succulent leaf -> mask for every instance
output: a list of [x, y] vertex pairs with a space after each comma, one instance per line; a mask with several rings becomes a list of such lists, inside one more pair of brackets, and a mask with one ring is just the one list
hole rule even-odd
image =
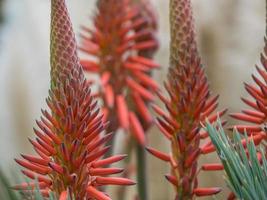
[[229, 188], [234, 192], [229, 195], [228, 199], [235, 199], [235, 197], [246, 200], [255, 199], [267, 199], [267, 191], [266, 187], [267, 181], [267, 175], [266, 154], [262, 148], [259, 152], [256, 147], [257, 144], [254, 141], [252, 136], [248, 137], [245, 132], [245, 139], [242, 139], [239, 132], [234, 128], [233, 141], [228, 137], [220, 124], [220, 121], [218, 121], [219, 126], [216, 127], [208, 122], [206, 128], [209, 134], [224, 167], [227, 177], [226, 181]]

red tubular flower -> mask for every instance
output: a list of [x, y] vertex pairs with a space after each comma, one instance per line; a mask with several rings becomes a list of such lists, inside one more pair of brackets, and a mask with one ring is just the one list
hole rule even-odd
[[[126, 156], [122, 155], [100, 159], [110, 148], [104, 144], [111, 139], [112, 135], [108, 134], [104, 136], [101, 133], [107, 128], [107, 123], [103, 122], [102, 117], [99, 113], [96, 102], [93, 100], [90, 89], [90, 85], [86, 82], [77, 53], [76, 43], [71, 23], [65, 3], [65, 0], [51, 0], [52, 13], [51, 20], [51, 88], [47, 100], [47, 104], [51, 112], [42, 109], [43, 116], [37, 123], [38, 129], [34, 129], [36, 136], [36, 140], [30, 140], [38, 156], [22, 155], [23, 159], [15, 159], [18, 164], [25, 168], [22, 172], [31, 179], [38, 180], [40, 190], [45, 198], [52, 192], [61, 200], [67, 199], [67, 194], [76, 199], [88, 199], [107, 200], [111, 198], [97, 188], [103, 185], [131, 185], [135, 183], [128, 179], [112, 177], [101, 177], [122, 172], [121, 168], [105, 168], [105, 166], [121, 160]], [[32, 190], [35, 190], [35, 182], [28, 184], [24, 183], [14, 187], [30, 194], [34, 192], [29, 190], [29, 185]]]
[[[203, 154], [216, 151], [207, 135], [202, 128], [201, 123], [208, 119], [211, 123], [216, 121], [217, 117], [223, 115], [225, 111], [214, 113], [217, 107], [217, 102], [218, 96], [212, 97], [210, 95], [208, 82], [197, 51], [197, 45], [195, 39], [191, 4], [190, 0], [170, 0], [170, 10], [171, 8], [170, 18], [171, 30], [170, 65], [168, 77], [165, 87], [170, 97], [169, 100], [159, 93], [159, 97], [163, 102], [168, 112], [166, 114], [159, 106], [153, 105], [155, 112], [160, 116], [157, 120], [157, 125], [163, 134], [171, 143], [172, 153], [166, 154], [148, 147], [148, 151], [155, 156], [171, 165], [171, 175], [166, 175], [167, 180], [175, 187], [176, 195], [176, 200], [189, 199], [193, 199], [197, 196], [204, 196], [213, 195], [220, 192], [220, 188], [198, 188], [197, 173], [198, 175], [198, 158]], [[214, 170], [222, 170], [222, 166], [218, 164], [209, 164], [202, 167], [205, 171]], [[206, 143], [202, 147], [200, 144], [201, 139], [205, 139]]]
[[[103, 110], [111, 125], [109, 130], [116, 131], [119, 127], [127, 131], [131, 131], [139, 144], [144, 145], [145, 141], [144, 130], [151, 125], [152, 119], [146, 104], [154, 100], [154, 93], [158, 88], [157, 84], [150, 76], [151, 71], [159, 66], [150, 59], [157, 48], [158, 44], [155, 36], [156, 20], [148, 0], [97, 0], [97, 13], [94, 19], [94, 28], [90, 29], [86, 27], [83, 27], [81, 50], [90, 56], [91, 59], [86, 59], [81, 61], [84, 69], [91, 73], [97, 73], [101, 80], [97, 96], [103, 100]], [[138, 116], [135, 112], [138, 111]]]

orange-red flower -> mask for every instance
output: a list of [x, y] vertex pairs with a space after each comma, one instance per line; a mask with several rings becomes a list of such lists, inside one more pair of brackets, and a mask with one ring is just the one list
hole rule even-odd
[[155, 35], [156, 23], [155, 17], [148, 1], [142, 0], [135, 1], [133, 0], [97, 0], [97, 13], [94, 18], [94, 28], [83, 27], [82, 40], [80, 49], [91, 57], [81, 61], [83, 67], [86, 71], [96, 73], [100, 78], [101, 82], [98, 88], [97, 94], [103, 101], [103, 111], [106, 117], [111, 122], [110, 130], [115, 131], [120, 128], [131, 132], [141, 146], [145, 144], [144, 128], [149, 127], [152, 121], [152, 118], [147, 108], [146, 104], [154, 100], [154, 92], [158, 90], [157, 83], [150, 77], [150, 73], [159, 66], [150, 59], [158, 45]]
[[[167, 154], [151, 148], [146, 148], [150, 153], [171, 165], [171, 174], [166, 175], [167, 180], [175, 187], [176, 195], [176, 200], [188, 199], [192, 199], [196, 196], [206, 196], [215, 194], [220, 192], [220, 188], [198, 188], [198, 181], [197, 177], [199, 169], [198, 166], [198, 160], [201, 155], [215, 150], [207, 134], [202, 128], [201, 124], [204, 120], [208, 119], [211, 123], [217, 120], [217, 116], [223, 115], [225, 111], [214, 113], [217, 107], [217, 102], [218, 96], [213, 97], [210, 94], [208, 82], [197, 51], [197, 46], [195, 38], [191, 4], [190, 0], [170, 0], [170, 22], [171, 26], [170, 65], [168, 76], [168, 80], [165, 85], [169, 98], [165, 97], [159, 93], [159, 97], [165, 105], [167, 113], [157, 106], [153, 104], [153, 108], [159, 116], [157, 119], [157, 125], [163, 134], [171, 143], [171, 153]], [[222, 165], [212, 163], [201, 167], [205, 170], [222, 170]], [[202, 139], [207, 141], [203, 146], [199, 143]]]
[[105, 177], [108, 175], [120, 173], [123, 169], [111, 167], [109, 168], [104, 167], [121, 160], [125, 157], [124, 155], [114, 156], [103, 159], [101, 157], [109, 150], [109, 146], [105, 146], [105, 143], [111, 139], [112, 135], [110, 133], [103, 136], [102, 132], [107, 128], [107, 123], [103, 121], [103, 115], [99, 115], [99, 110], [91, 94], [90, 86], [85, 79], [83, 72], [77, 53], [76, 43], [71, 23], [65, 3], [65, 0], [51, 0], [52, 15], [51, 18], [51, 88], [49, 92], [49, 96], [46, 101], [50, 111], [42, 110], [43, 117], [37, 123], [38, 128], [33, 130], [36, 135], [36, 140], [30, 140], [37, 154], [36, 156], [28, 155], [22, 155], [23, 159], [15, 159], [17, 163], [23, 167], [22, 173], [34, 181], [30, 183], [23, 183], [14, 187], [30, 194], [36, 189], [35, 179], [37, 179], [42, 196], [47, 197], [51, 191], [61, 200], [67, 199], [68, 194], [75, 199], [88, 199], [107, 200], [111, 198], [99, 189], [99, 186], [108, 185], [131, 185], [135, 183], [129, 179], [113, 177]]

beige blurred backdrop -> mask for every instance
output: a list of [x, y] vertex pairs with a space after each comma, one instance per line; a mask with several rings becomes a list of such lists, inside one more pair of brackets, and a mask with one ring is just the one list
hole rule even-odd
[[[49, 24], [50, 4], [49, 0], [6, 0], [5, 7], [5, 21], [0, 30], [0, 150], [0, 167], [9, 172], [16, 167], [13, 157], [18, 157], [20, 152], [26, 153], [32, 151], [27, 138], [33, 136], [32, 126], [34, 125], [34, 120], [39, 118], [41, 108], [45, 108], [45, 99], [47, 95], [49, 84]], [[263, 38], [265, 30], [265, 0], [193, 0], [194, 13], [196, 22], [196, 29], [200, 51], [206, 69], [213, 93], [220, 94], [220, 107], [227, 107], [230, 112], [238, 111], [243, 105], [240, 100], [240, 95], [246, 95], [243, 85], [244, 81], [251, 82], [250, 75], [254, 71], [254, 65], [259, 59], [259, 54], [263, 46]], [[155, 72], [154, 77], [162, 86], [167, 70], [169, 53], [168, 49], [169, 41], [168, 0], [151, 0], [155, 6], [158, 13], [160, 25], [159, 38], [161, 47], [155, 58], [162, 66], [162, 70]], [[148, 154], [149, 164], [149, 195], [151, 200], [164, 200], [173, 199], [172, 189], [163, 176], [168, 172], [168, 166]], [[90, 26], [95, 0], [67, 0], [75, 31], [78, 34], [80, 24]], [[219, 173], [201, 173], [200, 186], [215, 186], [220, 185], [224, 187], [223, 174]], [[168, 144], [154, 128], [149, 135], [149, 145], [168, 151]], [[202, 162], [215, 162], [216, 156], [202, 158]], [[217, 199], [225, 199], [225, 193], [221, 193]]]

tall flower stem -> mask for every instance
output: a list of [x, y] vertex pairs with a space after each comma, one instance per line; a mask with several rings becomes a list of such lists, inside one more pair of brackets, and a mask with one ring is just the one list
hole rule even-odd
[[[123, 166], [125, 167], [125, 171], [124, 172], [123, 177], [126, 178], [130, 177], [132, 169], [131, 159], [132, 157], [132, 151], [135, 145], [135, 143], [132, 137], [133, 136], [128, 136], [126, 139], [125, 145], [123, 151], [127, 156], [123, 161]], [[126, 189], [124, 187], [120, 187], [117, 192], [118, 200], [124, 200], [125, 198]]]
[[137, 169], [137, 179], [138, 185], [137, 183], [139, 198], [141, 200], [146, 200], [148, 199], [147, 186], [147, 172], [146, 174], [147, 168], [147, 164], [146, 159], [145, 148], [142, 146], [138, 144], [137, 143], [136, 147]]
[[[129, 178], [131, 169], [131, 156], [130, 156], [133, 149], [134, 148], [136, 156], [136, 160], [137, 164], [136, 163], [137, 171], [137, 181], [138, 183], [137, 188], [139, 200], [147, 200], [148, 198], [147, 185], [147, 162], [145, 148], [134, 141], [132, 137], [128, 138], [129, 141], [125, 147], [126, 148], [122, 151], [129, 155], [124, 160], [124, 165], [127, 170], [125, 174], [124, 178]], [[126, 188], [122, 187], [118, 190], [118, 200], [124, 200], [125, 198], [125, 189]]]

